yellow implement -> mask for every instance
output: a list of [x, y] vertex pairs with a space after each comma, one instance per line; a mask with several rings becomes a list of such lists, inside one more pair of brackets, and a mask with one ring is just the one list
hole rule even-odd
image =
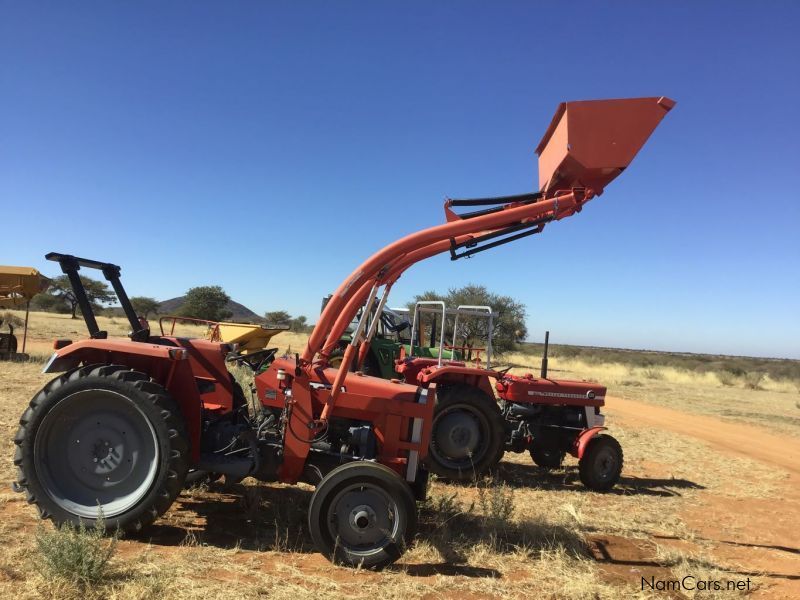
[[46, 289], [49, 283], [49, 279], [43, 276], [35, 269], [30, 267], [0, 266], [0, 307], [11, 308], [24, 306], [32, 297]]
[[288, 327], [270, 328], [260, 325], [226, 322], [220, 322], [214, 327], [209, 327], [210, 340], [215, 341], [238, 344], [237, 353], [244, 354], [266, 349], [272, 337], [288, 329]]
[[175, 327], [177, 323], [187, 323], [207, 326], [205, 338], [211, 341], [237, 344], [237, 353], [244, 355], [266, 349], [272, 337], [284, 331], [288, 330], [289, 326], [275, 327], [268, 327], [256, 324], [228, 322], [219, 322], [195, 318], [175, 316], [169, 316], [158, 319], [162, 335], [175, 335]]
[[[15, 308], [25, 306], [26, 313], [25, 318], [22, 350], [23, 354], [26, 348], [30, 300], [37, 294], [44, 291], [48, 287], [50, 280], [42, 275], [35, 269], [30, 267], [0, 266], [0, 308]], [[2, 347], [6, 350], [5, 354], [16, 354], [16, 339], [13, 334], [13, 327], [9, 324], [10, 334], [2, 334]]]

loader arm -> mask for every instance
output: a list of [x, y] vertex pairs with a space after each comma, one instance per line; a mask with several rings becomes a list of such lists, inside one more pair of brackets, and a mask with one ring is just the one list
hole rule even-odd
[[[377, 303], [384, 302], [391, 286], [404, 271], [417, 262], [449, 250], [453, 261], [542, 231], [545, 225], [579, 213], [584, 204], [604, 191], [605, 187], [625, 169], [675, 102], [665, 97], [647, 98], [570, 102], [561, 104], [536, 151], [539, 156], [540, 191], [516, 196], [445, 201], [446, 222], [405, 236], [376, 252], [354, 270], [339, 286], [325, 307], [309, 339], [297, 368], [309, 371], [316, 355], [320, 355], [323, 363], [359, 310], [364, 305], [363, 317], [343, 355], [342, 365], [351, 365], [358, 345], [369, 337], [366, 328], [367, 316]], [[320, 416], [320, 421], [325, 421], [334, 406], [347, 370], [341, 368], [332, 386], [332, 392]], [[451, 209], [465, 206], [482, 208], [459, 215]], [[384, 286], [384, 295], [377, 294], [380, 286]]]
[[[561, 219], [579, 212], [584, 203], [603, 192], [605, 187], [625, 169], [675, 102], [665, 97], [569, 102], [560, 104], [536, 151], [539, 156], [540, 192], [512, 196], [445, 201], [445, 212], [447, 223], [406, 236], [376, 253], [361, 265], [340, 285], [323, 312], [309, 340], [303, 359], [310, 362], [319, 351], [324, 357], [334, 348], [341, 335], [365, 301], [374, 285], [392, 283], [408, 268], [417, 262], [448, 250], [453, 261], [542, 231], [547, 222]], [[451, 209], [456, 206], [489, 207], [459, 215]]]
[[[339, 287], [330, 299], [310, 337], [302, 358], [308, 363], [322, 349], [330, 336], [336, 336], [332, 328], [349, 301], [365, 283], [376, 282], [392, 268], [394, 262], [410, 253], [421, 250], [441, 242], [446, 242], [455, 237], [480, 233], [487, 231], [494, 232], [519, 224], [536, 221], [547, 222], [561, 219], [577, 211], [596, 194], [591, 190], [577, 188], [550, 199], [527, 205], [504, 205], [503, 210], [469, 219], [460, 219], [426, 229], [407, 236], [376, 252], [356, 269]], [[350, 322], [355, 315], [354, 311], [348, 315]]]

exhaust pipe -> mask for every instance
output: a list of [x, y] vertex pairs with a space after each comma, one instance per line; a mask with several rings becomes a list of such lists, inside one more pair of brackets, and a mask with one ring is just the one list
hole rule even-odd
[[541, 363], [541, 371], [540, 375], [542, 379], [547, 379], [548, 363], [548, 357], [549, 335], [549, 331], [546, 331], [544, 344], [544, 348], [543, 355]]

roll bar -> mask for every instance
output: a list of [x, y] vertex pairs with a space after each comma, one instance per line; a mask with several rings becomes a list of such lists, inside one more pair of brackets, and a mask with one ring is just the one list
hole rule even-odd
[[103, 274], [106, 280], [110, 282], [128, 320], [131, 326], [131, 332], [130, 336], [133, 341], [146, 341], [149, 336], [149, 330], [142, 327], [134, 309], [120, 280], [121, 268], [116, 265], [54, 252], [44, 255], [47, 260], [58, 262], [62, 270], [67, 276], [87, 327], [91, 338], [98, 339], [103, 339], [107, 337], [107, 332], [99, 329], [93, 310], [78, 272], [81, 267], [100, 270]]

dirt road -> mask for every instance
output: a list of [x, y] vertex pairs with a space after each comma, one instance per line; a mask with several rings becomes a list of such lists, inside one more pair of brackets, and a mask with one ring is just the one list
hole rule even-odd
[[[765, 583], [752, 594], [757, 598], [781, 598], [792, 599], [800, 597], [800, 550], [797, 545], [795, 524], [800, 517], [800, 492], [797, 483], [800, 479], [800, 440], [786, 436], [773, 434], [758, 426], [727, 422], [711, 417], [676, 411], [671, 409], [614, 397], [609, 399], [607, 408], [613, 422], [635, 427], [648, 427], [671, 432], [697, 439], [723, 454], [748, 458], [782, 470], [789, 474], [780, 489], [778, 503], [775, 497], [733, 498], [711, 493], [701, 494], [699, 504], [685, 508], [680, 515], [701, 542], [707, 544], [705, 550], [727, 565], [729, 574], [739, 578], [759, 575]], [[668, 541], [654, 536], [662, 544]]]
[[607, 409], [612, 416], [611, 422], [619, 421], [663, 429], [690, 436], [728, 453], [746, 457], [779, 467], [794, 475], [800, 475], [800, 440], [786, 436], [769, 433], [760, 427], [722, 421], [713, 417], [691, 414], [640, 402], [615, 397], [607, 399]]

